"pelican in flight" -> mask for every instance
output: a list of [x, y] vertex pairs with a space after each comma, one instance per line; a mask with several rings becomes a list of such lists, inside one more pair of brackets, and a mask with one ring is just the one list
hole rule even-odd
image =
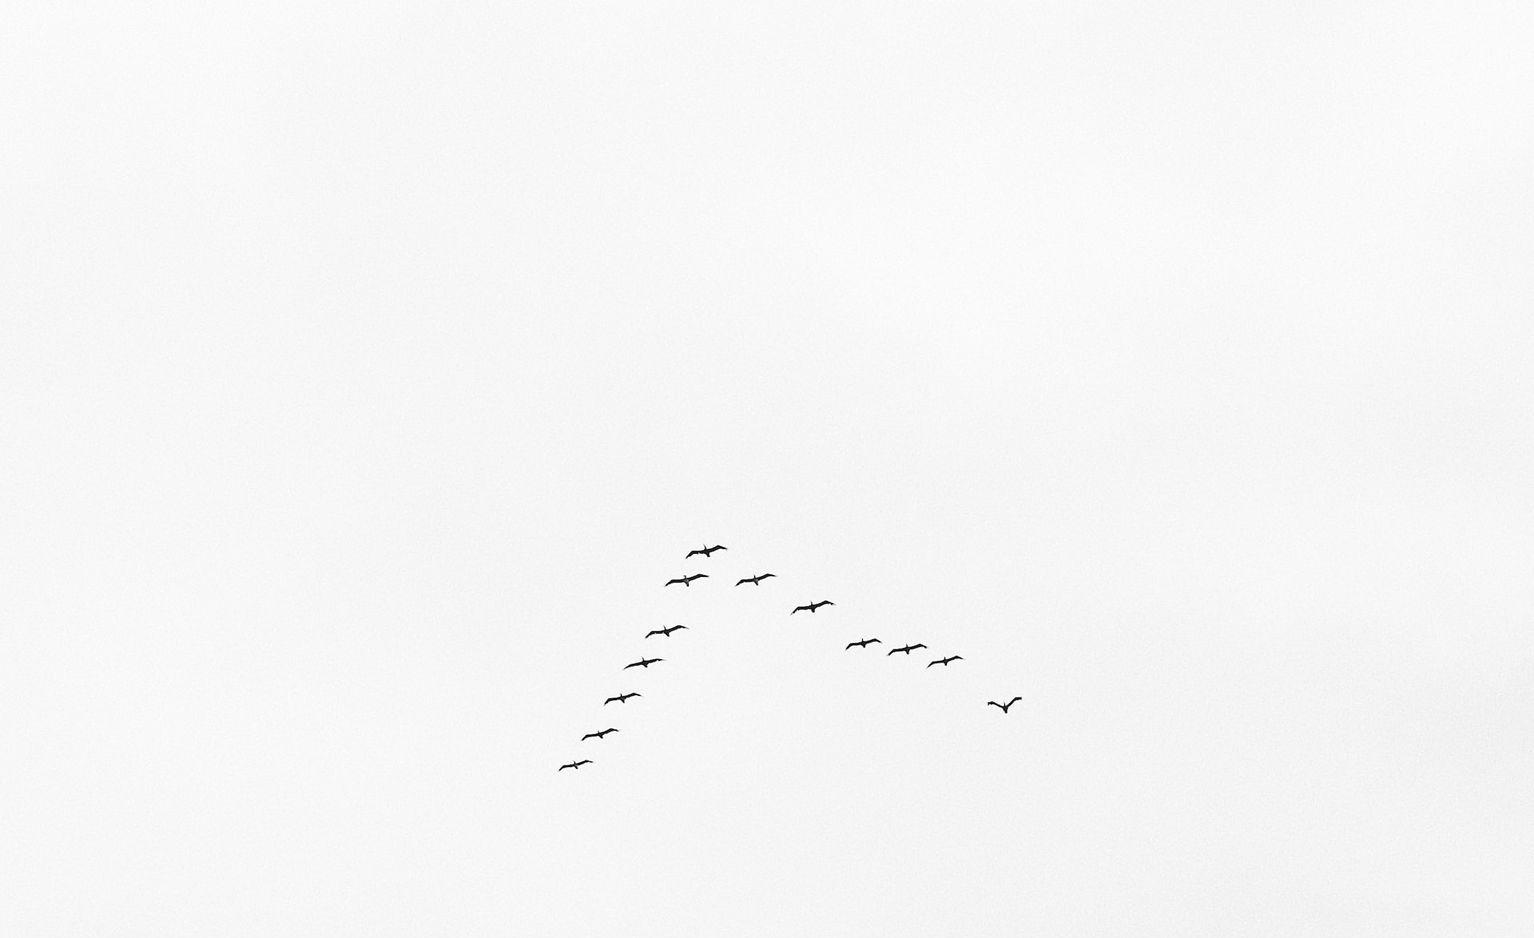
[[700, 554], [706, 557], [710, 557], [714, 551], [727, 550], [726, 546], [716, 545], [711, 547], [705, 546], [704, 548], [690, 551], [684, 559]]
[[613, 697], [607, 698], [604, 702], [603, 706], [615, 701], [622, 703], [626, 703], [626, 700], [633, 697], [642, 696], [637, 692], [629, 692]]
[[806, 610], [812, 613], [816, 612], [821, 606], [834, 605], [833, 601], [825, 600], [806, 605], [796, 607], [791, 611], [791, 615], [800, 611]]
[[681, 629], [686, 629], [687, 627], [681, 624], [662, 629], [652, 630], [646, 634], [645, 638], [657, 635], [662, 635], [669, 638], [674, 631]]
[[846, 649], [850, 649], [853, 647], [858, 647], [862, 648], [873, 643], [882, 643], [880, 639], [876, 638], [866, 638], [859, 641], [852, 642], [846, 645]]
[[947, 666], [951, 661], [962, 660], [961, 656], [954, 655], [941, 659], [930, 662], [927, 666], [929, 668], [934, 665], [940, 664]]
[[648, 668], [651, 664], [664, 660], [659, 658], [642, 659], [636, 662], [625, 665], [623, 669], [627, 669], [638, 666]]
[[1021, 696], [1016, 696], [1004, 704], [993, 701], [988, 701], [987, 705], [998, 707], [1005, 715], [1012, 705], [1021, 700]]
[[583, 764], [590, 764], [592, 760], [584, 759], [579, 761], [566, 764], [560, 766], [559, 771], [561, 771], [567, 768], [579, 769]]
[[694, 575], [685, 576], [681, 578], [674, 578], [666, 582], [663, 586], [668, 586], [679, 583], [689, 587], [692, 581], [701, 578], [706, 578], [708, 574], [692, 574]]
[[618, 732], [617, 728], [609, 728], [604, 730], [586, 734], [581, 739], [582, 741], [594, 737], [600, 739], [611, 733]]
[[923, 644], [913, 644], [899, 648], [891, 649], [887, 654], [887, 656], [899, 652], [909, 655], [910, 652], [916, 649], [923, 649], [927, 647]]
[[768, 578], [776, 577], [774, 573], [766, 573], [738, 580], [735, 587], [746, 583], [750, 583], [754, 585], [759, 585], [761, 580]]

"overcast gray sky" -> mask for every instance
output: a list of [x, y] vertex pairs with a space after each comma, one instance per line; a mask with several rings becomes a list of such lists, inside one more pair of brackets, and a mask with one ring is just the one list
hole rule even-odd
[[[271, 936], [1524, 936], [1534, 932], [1534, 577], [1534, 176], [1534, 10], [1522, 3], [457, 3], [22, 3], [7, 8], [0, 59], [0, 933], [30, 938]], [[964, 659], [945, 669], [883, 651], [908, 640]], [[647, 671], [620, 669], [646, 651], [667, 659]], [[711, 576], [688, 589], [660, 584], [695, 570]], [[684, 562], [705, 541], [729, 551]]]

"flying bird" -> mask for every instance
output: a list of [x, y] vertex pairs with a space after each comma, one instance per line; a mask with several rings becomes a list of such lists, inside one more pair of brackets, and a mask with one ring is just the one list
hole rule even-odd
[[581, 738], [583, 742], [586, 739], [594, 737], [600, 739], [611, 733], [619, 731], [615, 728], [610, 728], [600, 731], [586, 734]]
[[659, 658], [654, 658], [652, 659], [642, 659], [639, 661], [625, 665], [623, 669], [627, 669], [638, 666], [647, 668], [652, 664], [664, 660]]
[[859, 641], [852, 642], [847, 645], [845, 649], [850, 649], [853, 647], [865, 647], [872, 643], [882, 643], [880, 639], [876, 638], [866, 638]]
[[560, 766], [559, 771], [561, 771], [567, 768], [579, 769], [579, 767], [585, 764], [590, 764], [592, 760], [584, 759], [579, 761], [566, 764]]
[[604, 702], [603, 706], [615, 701], [625, 704], [627, 699], [642, 695], [637, 692], [629, 692], [613, 697], [607, 698]]
[[927, 666], [928, 667], [939, 664], [946, 666], [951, 662], [957, 660], [964, 660], [959, 656], [955, 655], [930, 662]]
[[689, 587], [692, 581], [701, 578], [705, 578], [709, 575], [703, 574], [695, 574], [691, 575], [672, 579], [666, 582], [663, 586], [668, 586], [679, 583]]
[[828, 605], [834, 605], [832, 601], [826, 600], [796, 607], [791, 611], [791, 615], [799, 611], [806, 610], [812, 613], [816, 612], [820, 607]]
[[1010, 706], [1021, 700], [1021, 696], [1016, 696], [1004, 704], [993, 701], [988, 701], [987, 705], [995, 706], [1002, 710], [1004, 714], [1008, 712]]
[[700, 554], [706, 557], [711, 557], [712, 552], [728, 549], [724, 546], [716, 545], [712, 547], [705, 546], [704, 548], [690, 551], [684, 559]]
[[656, 635], [662, 635], [668, 638], [675, 630], [684, 629], [688, 627], [679, 624], [668, 628], [653, 630], [647, 633], [645, 637], [646, 638]]
[[761, 580], [768, 578], [775, 577], [776, 574], [768, 573], [758, 575], [738, 580], [735, 587], [747, 583], [751, 583], [754, 585], [759, 585]]
[[899, 648], [891, 649], [887, 654], [887, 656], [899, 652], [909, 655], [910, 652], [916, 649], [926, 648], [925, 644], [914, 644]]

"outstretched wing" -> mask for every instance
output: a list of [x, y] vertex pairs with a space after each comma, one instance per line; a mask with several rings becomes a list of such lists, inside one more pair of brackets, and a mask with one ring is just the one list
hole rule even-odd
[[663, 585], [667, 586], [672, 585], [678, 583], [686, 583], [685, 579], [677, 578], [669, 580]]
[[747, 582], [755, 582], [750, 578], [745, 578], [737, 581], [735, 585], [738, 586], [743, 584]]
[[577, 768], [581, 765], [587, 764], [591, 764], [592, 760], [587, 759], [585, 760], [581, 760], [574, 764]]
[[589, 733], [580, 738], [583, 742], [586, 739], [594, 737], [599, 737], [602, 735], [599, 733]]
[[1008, 706], [1021, 700], [1021, 696], [1015, 696], [1012, 700], [1008, 702]]
[[917, 644], [915, 645], [909, 646], [912, 650], [919, 649], [924, 649], [928, 647], [923, 644]]
[[801, 611], [807, 610], [811, 607], [805, 606], [798, 606], [791, 611], [791, 615]]
[[612, 702], [617, 701], [621, 702], [621, 698], [615, 697], [605, 699], [603, 704], [604, 706]]
[[1001, 704], [995, 701], [988, 701], [986, 705], [996, 706], [1000, 708], [1004, 709]]
[[690, 550], [683, 559], [688, 559], [695, 555], [701, 554], [706, 552], [699, 550]]
[[636, 662], [625, 665], [623, 669], [628, 669], [640, 665], [640, 662]]
[[873, 638], [871, 639], [865, 640], [870, 643], [882, 643], [881, 639]]
[[647, 638], [657, 634], [666, 634], [664, 630], [652, 630], [646, 633], [645, 638]]

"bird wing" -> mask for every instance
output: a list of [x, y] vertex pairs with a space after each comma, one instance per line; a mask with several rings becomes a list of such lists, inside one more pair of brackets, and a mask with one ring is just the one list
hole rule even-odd
[[929, 668], [934, 665], [943, 662], [937, 661], [931, 661], [927, 666], [925, 666]]
[[583, 740], [587, 738], [590, 738], [594, 736], [599, 736], [602, 734], [596, 733], [589, 733], [584, 735], [581, 739]]
[[686, 581], [682, 579], [672, 579], [667, 581], [664, 585], [668, 586], [677, 583], [682, 583]]
[[746, 582], [752, 582], [751, 578], [746, 578], [737, 581], [736, 586], [738, 586]]
[[577, 767], [584, 764], [591, 764], [592, 760], [586, 759], [573, 764]]
[[1015, 696], [1012, 700], [1008, 702], [1008, 707], [1012, 704], [1021, 700], [1021, 696]]
[[865, 640], [871, 643], [882, 643], [882, 641], [876, 638]]
[[604, 706], [616, 700], [621, 702], [621, 698], [617, 697], [613, 697], [611, 698], [607, 698], [604, 702]]
[[564, 764], [559, 767], [559, 771], [569, 768], [573, 767], [573, 764]]
[[637, 666], [639, 666], [639, 662], [635, 662], [627, 665], [625, 665], [623, 669], [628, 669]]
[[665, 634], [664, 630], [652, 630], [646, 633], [645, 638], [651, 637], [656, 634]]
[[863, 644], [860, 642], [854, 642], [846, 644], [846, 649], [850, 649], [852, 647], [856, 646], [863, 647]]
[[909, 646], [912, 650], [920, 648], [924, 649], [928, 647], [923, 644], [918, 644]]
[[1002, 708], [1001, 704], [995, 701], [988, 701], [986, 705], [997, 706], [998, 708]]

